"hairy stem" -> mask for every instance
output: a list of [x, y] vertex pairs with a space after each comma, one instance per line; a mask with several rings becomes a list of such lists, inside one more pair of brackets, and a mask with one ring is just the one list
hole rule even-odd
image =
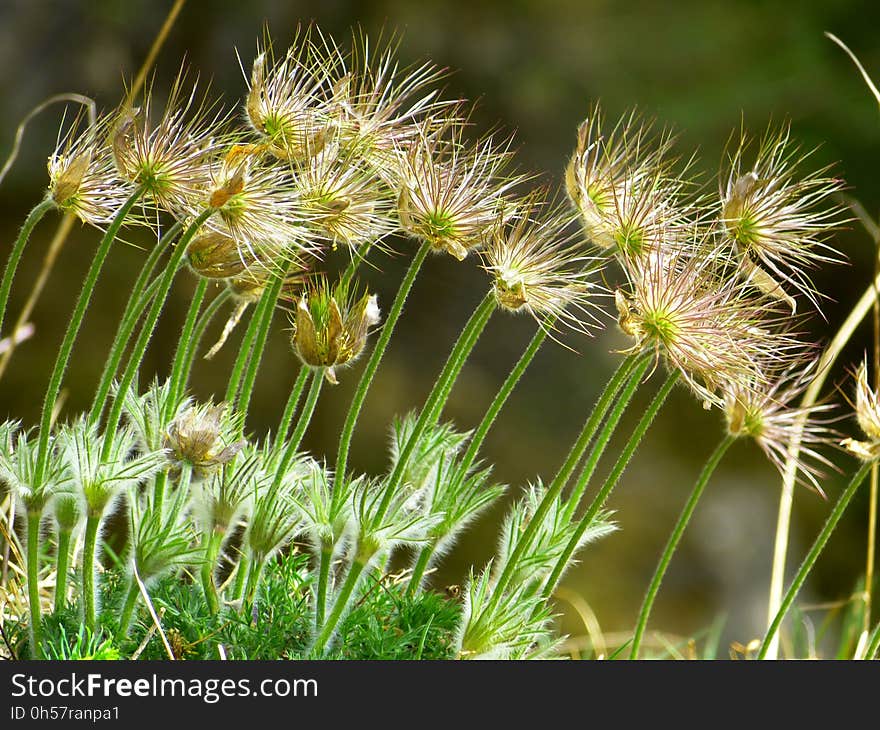
[[[279, 274], [273, 278], [271, 283], [264, 293], [262, 298], [267, 300], [265, 304], [261, 301], [262, 310], [260, 314], [255, 335], [252, 341], [251, 353], [241, 381], [241, 389], [238, 395], [237, 409], [241, 415], [241, 424], [243, 429], [257, 375], [275, 310], [276, 303], [281, 292], [284, 279], [283, 274]], [[257, 320], [256, 316], [252, 319], [252, 323]]]
[[120, 636], [125, 637], [128, 635], [129, 629], [140, 594], [139, 587], [133, 576], [128, 581], [128, 587], [125, 594], [125, 599], [120, 616], [118, 632]]
[[736, 438], [728, 435], [718, 445], [704, 466], [665, 546], [646, 593], [638, 617], [631, 646], [630, 659], [637, 659], [641, 643], [653, 605], [668, 566], [704, 490], [717, 466]]
[[326, 605], [330, 575], [332, 567], [333, 555], [333, 545], [328, 546], [324, 545], [321, 550], [319, 557], [319, 574], [317, 586], [316, 600], [315, 604], [316, 608], [315, 624], [318, 631], [324, 624]]
[[451, 390], [475, 345], [497, 306], [494, 293], [490, 291], [476, 308], [463, 329], [423, 406], [412, 432], [401, 450], [384, 490], [383, 496], [373, 520], [378, 524], [383, 519], [402, 480], [407, 466], [421, 438], [428, 426], [436, 423], [450, 394]]
[[[119, 392], [124, 393], [128, 391], [137, 375], [145, 353], [175, 277], [180, 267], [191, 239], [215, 209], [207, 209], [192, 222], [179, 240], [163, 273], [160, 285], [130, 356], [119, 385]], [[107, 420], [106, 431], [114, 431], [118, 425], [122, 412], [124, 398], [117, 398], [113, 403]], [[102, 458], [106, 459], [113, 444], [113, 439], [106, 439]]]
[[28, 597], [30, 616], [29, 632], [30, 644], [30, 656], [35, 659], [42, 658], [41, 606], [38, 581], [39, 575], [39, 546], [40, 526], [42, 511], [29, 511], [27, 518], [27, 573]]
[[86, 521], [82, 563], [82, 581], [84, 616], [84, 622], [87, 628], [94, 632], [96, 621], [96, 568], [97, 538], [101, 519], [100, 515], [89, 514]]
[[57, 613], [64, 609], [66, 605], [67, 583], [68, 576], [71, 535], [71, 529], [59, 529], [56, 553], [56, 576], [54, 600], [54, 611]]
[[95, 424], [101, 417], [115, 377], [137, 322], [159, 288], [160, 279], [156, 279], [148, 286], [149, 279], [165, 251], [180, 232], [182, 226], [179, 222], [170, 227], [149, 253], [133, 286], [108, 355], [90, 411], [90, 421]]
[[208, 279], [200, 278], [192, 297], [178, 343], [172, 364], [169, 389], [171, 396], [171, 404], [176, 402], [178, 392], [183, 390], [181, 382], [189, 351], [191, 347], [191, 342], [201, 307], [207, 292]]
[[205, 559], [200, 572], [201, 581], [205, 597], [211, 615], [219, 613], [219, 598], [214, 577], [215, 568], [224, 534], [213, 529], [206, 540], [205, 551]]
[[348, 608], [354, 591], [366, 566], [364, 562], [356, 560], [352, 563], [345, 581], [341, 587], [333, 604], [332, 610], [326, 621], [321, 628], [312, 649], [312, 655], [317, 656], [322, 656], [328, 643], [334, 632], [338, 623]]
[[[127, 200], [118, 211], [103, 237], [92, 261], [76, 303], [61, 346], [58, 352], [43, 403], [40, 422], [37, 459], [34, 475], [34, 484], [42, 483], [47, 465], [49, 453], [49, 445], [54, 409], [71, 353], [103, 265], [114, 241], [126, 217], [141, 195], [142, 191], [139, 187]], [[113, 439], [107, 439], [107, 444], [111, 445]]]
[[230, 289], [225, 289], [216, 295], [200, 316], [195, 328], [185, 356], [177, 389], [172, 403], [177, 403], [182, 399], [187, 389], [196, 355], [202, 339], [207, 328], [223, 304], [231, 295]]
[[625, 470], [651, 424], [664, 403], [669, 393], [680, 378], [678, 371], [673, 371], [656, 394], [638, 423], [600, 489], [588, 507], [545, 584], [543, 591], [545, 598], [550, 598], [576, 549], [583, 535], [593, 522]]
[[338, 479], [345, 479], [350, 447], [356, 424], [373, 379], [393, 333], [415, 279], [431, 247], [429, 243], [424, 243], [418, 250], [409, 267], [383, 324], [375, 346], [360, 378], [342, 429], [336, 460], [336, 474]]
[[471, 468], [487, 435], [499, 413], [546, 338], [551, 323], [547, 323], [539, 327], [529, 344], [497, 393], [471, 438], [467, 449], [461, 461], [459, 471], [463, 476]]
[[757, 658], [762, 659], [768, 658], [772, 643], [784, 618], [794, 601], [816, 561], [822, 552], [853, 496], [870, 471], [873, 462], [866, 462], [860, 467], [838, 499], [832, 511], [829, 515], [823, 527], [803, 561], [789, 588], [783, 597], [778, 610], [772, 620], [759, 650]]
[[[12, 285], [17, 268], [27, 243], [33, 230], [46, 213], [54, 207], [53, 201], [48, 198], [38, 203], [28, 214], [10, 253], [0, 285], [0, 333], [2, 333], [2, 327]], [[14, 331], [10, 336], [14, 340]]]
[[599, 425], [603, 419], [611, 402], [625, 379], [629, 380], [617, 404], [624, 409], [634, 394], [649, 363], [645, 357], [638, 363], [638, 356], [633, 355], [624, 360], [610, 379], [580, 434], [528, 523], [523, 533], [516, 542], [513, 550], [498, 578], [493, 594], [499, 600], [505, 587], [510, 580], [520, 558], [529, 547], [552, 504], [561, 492]]
[[302, 365], [290, 393], [280, 420], [276, 436], [279, 443], [285, 440], [290, 429], [291, 424], [311, 370], [307, 366]]

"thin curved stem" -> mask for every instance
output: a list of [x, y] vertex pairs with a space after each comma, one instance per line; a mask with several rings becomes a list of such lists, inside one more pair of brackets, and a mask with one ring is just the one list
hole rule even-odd
[[[567, 482], [604, 417], [611, 402], [622, 386], [623, 382], [627, 383], [617, 402], [617, 408], [622, 412], [633, 396], [649, 364], [649, 360], [632, 354], [623, 361], [608, 382], [579, 435], [528, 523], [522, 535], [517, 539], [510, 557], [506, 560], [493, 592], [493, 602], [499, 600], [521, 557], [530, 546], [547, 513]], [[613, 430], [613, 426], [606, 426], [606, 430]]]
[[641, 643], [655, 599], [672, 557], [689, 522], [706, 486], [720, 461], [736, 438], [728, 434], [716, 448], [705, 464], [667, 542], [646, 593], [638, 617], [631, 646], [630, 659], [637, 659]]
[[488, 433], [502, 408], [530, 364], [546, 338], [552, 322], [547, 322], [538, 328], [525, 350], [493, 399], [483, 418], [475, 430], [469, 442], [468, 447], [460, 463], [459, 474], [466, 474], [476, 460], [480, 449]]
[[277, 275], [272, 281], [263, 296], [267, 301], [261, 313], [247, 366], [243, 375], [241, 389], [238, 395], [237, 409], [241, 416], [242, 429], [247, 415], [253, 390], [275, 311], [276, 303], [281, 292], [284, 279], [283, 275]]
[[[548, 490], [555, 497], [567, 484], [611, 407], [615, 398], [625, 383], [632, 385], [640, 382], [648, 366], [648, 359], [637, 355], [630, 355], [622, 361], [606, 385], [584, 425], [555, 476]], [[637, 375], [633, 370], [640, 364]]]
[[293, 459], [299, 447], [303, 437], [309, 425], [319, 397], [324, 379], [322, 372], [315, 369], [312, 373], [312, 380], [307, 397], [293, 434], [285, 445], [282, 458], [277, 467], [272, 489], [277, 489], [280, 485], [286, 471]]
[[295, 414], [301, 397], [310, 373], [310, 369], [306, 366], [302, 365], [290, 393], [280, 420], [276, 435], [277, 442], [281, 444], [287, 437], [291, 423]]
[[[58, 352], [43, 403], [40, 422], [37, 459], [34, 475], [34, 483], [38, 484], [42, 483], [49, 456], [49, 444], [54, 410], [64, 374], [68, 365], [72, 350], [101, 270], [112, 245], [126, 217], [142, 194], [142, 189], [138, 187], [120, 208], [102, 239], [96, 252], [83, 284], [61, 346]], [[108, 446], [112, 443], [113, 439], [107, 439]]]
[[[778, 612], [782, 599], [793, 499], [803, 431], [809, 410], [816, 402], [833, 364], [851, 338], [856, 329], [871, 310], [880, 285], [879, 275], [868, 287], [823, 352], [817, 364], [816, 376], [804, 393], [799, 408], [801, 415], [793, 426], [784, 470], [775, 537], [768, 605], [768, 626]], [[772, 641], [767, 653], [768, 658], [776, 658], [778, 651], [778, 634]]]
[[421, 438], [428, 426], [436, 422], [440, 415], [456, 380], [497, 305], [494, 293], [490, 291], [479, 304], [467, 322], [453, 348], [424, 405], [409, 437], [401, 450], [394, 467], [385, 487], [382, 499], [373, 518], [378, 523], [383, 519], [399, 486], [409, 462]]
[[118, 631], [120, 636], [125, 637], [128, 635], [129, 629], [140, 594], [139, 587], [133, 576], [129, 578], [126, 596], [120, 616]]
[[545, 599], [551, 596], [569, 561], [576, 550], [583, 535], [593, 522], [625, 470], [651, 424], [674, 386], [678, 382], [680, 375], [677, 371], [673, 371], [656, 394], [634, 430], [604, 482], [579, 522], [577, 528], [559, 558], [543, 589]]
[[[12, 285], [17, 268], [27, 243], [33, 230], [48, 211], [55, 207], [52, 199], [46, 198], [36, 205], [28, 214], [10, 253], [0, 285], [0, 333], [1, 333]], [[14, 331], [12, 336], [14, 340]]]
[[407, 591], [409, 595], [413, 595], [419, 588], [423, 579], [426, 570], [434, 554], [436, 543], [432, 541], [425, 545], [420, 552], [416, 561], [414, 564], [410, 580]]
[[340, 437], [335, 470], [338, 479], [345, 479], [350, 447], [356, 424], [373, 379], [393, 333], [410, 291], [421, 267], [431, 248], [430, 243], [424, 243], [418, 250], [403, 279], [383, 325], [375, 346], [365, 367], [351, 402]]
[[97, 537], [101, 520], [101, 516], [89, 515], [86, 521], [82, 563], [82, 580], [84, 619], [85, 626], [94, 632], [96, 622], [96, 607], [95, 564], [97, 549]]
[[257, 334], [267, 303], [268, 289], [260, 299], [253, 310], [244, 336], [240, 344], [238, 353], [228, 381], [226, 393], [224, 398], [226, 402], [231, 404], [236, 402], [244, 373], [252, 353], [252, 344]]
[[327, 620], [323, 625], [316, 639], [312, 649], [313, 654], [319, 656], [323, 655], [328, 642], [334, 632], [339, 621], [348, 607], [353, 593], [366, 566], [365, 564], [359, 561], [354, 561], [342, 586], [334, 602], [332, 610]]
[[173, 402], [178, 402], [183, 397], [189, 382], [192, 369], [200, 343], [208, 326], [216, 315], [220, 308], [231, 295], [230, 289], [224, 289], [218, 293], [201, 314], [194, 331], [185, 356], [177, 389]]
[[171, 226], [160, 239], [156, 246], [150, 251], [133, 286], [108, 355], [90, 411], [90, 421], [95, 424], [101, 417], [115, 377], [137, 322], [159, 288], [160, 278], [156, 279], [148, 285], [149, 280], [161, 257], [179, 233], [182, 227], [179, 222]]
[[[315, 370], [312, 375], [312, 381], [302, 410], [293, 433], [290, 438], [287, 447], [293, 454], [299, 447], [312, 418], [322, 387], [324, 380], [323, 373], [319, 370]], [[289, 463], [289, 461], [284, 464], [284, 469]]]
[[[569, 518], [573, 516], [607, 446], [616, 429], [623, 414], [630, 402], [635, 389], [628, 395], [624, 394], [614, 406], [593, 447], [570, 494], [567, 499], [566, 512]], [[634, 386], [637, 388], [641, 383], [645, 371], [641, 367], [635, 367], [627, 388]], [[660, 391], [663, 401], [678, 377], [677, 373], [672, 373]], [[643, 366], [648, 366], [645, 360]]]
[[208, 287], [208, 280], [200, 277], [192, 297], [177, 346], [172, 364], [169, 389], [172, 396], [172, 403], [176, 401], [176, 395], [182, 389], [181, 382], [189, 351], [192, 345], [192, 339], [199, 315]]
[[[190, 224], [175, 247], [174, 251], [163, 273], [160, 285], [149, 310], [120, 381], [119, 392], [126, 393], [137, 375], [145, 353], [175, 277], [181, 266], [189, 242], [203, 224], [213, 213], [215, 209], [207, 209]], [[124, 399], [119, 397], [113, 403], [107, 420], [106, 431], [115, 431], [121, 417]], [[102, 458], [106, 459], [113, 444], [113, 439], [106, 439]]]
[[329, 547], [323, 547], [319, 555], [319, 575], [318, 579], [315, 606], [315, 622], [316, 630], [319, 630], [324, 625], [326, 606], [326, 601], [328, 593], [330, 576], [332, 565], [333, 550], [332, 545]]
[[858, 470], [842, 493], [825, 523], [823, 527], [803, 561], [789, 588], [781, 601], [779, 609], [771, 622], [757, 655], [758, 660], [767, 658], [773, 641], [783, 620], [810, 572], [824, 548], [852, 498], [870, 471], [873, 462], [865, 462]]

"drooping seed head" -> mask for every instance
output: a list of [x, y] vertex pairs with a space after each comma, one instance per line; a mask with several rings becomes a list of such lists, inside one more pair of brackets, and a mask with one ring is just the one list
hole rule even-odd
[[628, 291], [617, 289], [615, 296], [621, 330], [635, 340], [635, 349], [652, 348], [658, 358], [662, 355], [671, 367], [678, 369], [707, 407], [713, 404], [723, 407], [723, 398], [716, 393], [719, 385], [726, 382], [747, 384], [762, 376], [762, 366], [769, 362], [785, 365], [802, 352], [803, 345], [784, 326], [789, 320], [778, 316], [750, 297], [739, 279], [719, 274], [714, 258], [677, 249], [670, 255], [654, 254], [630, 262], [625, 268], [629, 282]]
[[880, 457], [880, 398], [875, 390], [871, 388], [868, 381], [867, 358], [865, 356], [856, 373], [856, 391], [855, 414], [860, 428], [867, 439], [859, 440], [848, 438], [842, 441], [841, 445], [849, 451], [864, 461], [872, 461]]
[[232, 461], [245, 444], [244, 440], [237, 438], [239, 416], [230, 413], [227, 405], [209, 403], [187, 406], [169, 425], [165, 438], [165, 448], [169, 450], [172, 462], [181, 465], [185, 464], [193, 470], [194, 476], [205, 477], [216, 471], [219, 467]]
[[669, 237], [669, 231], [680, 219], [679, 208], [675, 201], [683, 184], [680, 177], [672, 175], [671, 168], [674, 161], [670, 156], [673, 139], [668, 132], [655, 133], [650, 123], [641, 121], [633, 112], [624, 117], [608, 132], [603, 131], [604, 119], [597, 105], [579, 128], [577, 146], [566, 169], [566, 190], [579, 215], [586, 235], [596, 246], [613, 250], [626, 257], [640, 256], [654, 249], [658, 239]]
[[336, 369], [354, 361], [364, 349], [370, 329], [381, 321], [376, 296], [365, 293], [359, 297], [351, 294], [353, 290], [338, 283], [331, 287], [324, 278], [317, 280], [299, 299], [293, 321], [292, 348], [306, 366], [322, 369], [328, 382], [337, 384]]
[[[827, 415], [835, 408], [833, 404], [823, 403], [798, 407], [797, 402], [816, 375], [816, 359], [790, 368], [773, 377], [769, 384], [754, 379], [752, 383], [726, 383], [722, 388], [727, 431], [732, 436], [753, 438], [780, 473], [785, 473], [791, 443], [796, 439], [800, 444], [798, 457], [795, 466], [798, 480], [822, 493], [818, 479], [825, 476], [824, 467], [835, 468], [819, 449], [834, 444], [836, 434], [829, 426], [835, 419]], [[775, 367], [771, 366], [766, 369], [773, 373]]]
[[49, 188], [48, 193], [54, 203], [61, 211], [75, 215], [82, 221], [99, 228], [108, 225], [123, 204], [133, 191], [132, 186], [120, 178], [116, 172], [112, 156], [104, 143], [109, 123], [108, 118], [101, 118], [92, 126], [86, 124], [85, 118], [79, 115], [66, 130], [63, 126], [55, 150], [48, 160]]
[[276, 58], [271, 40], [267, 37], [258, 45], [250, 76], [245, 108], [248, 122], [263, 140], [272, 154], [279, 159], [287, 161], [304, 160], [322, 149], [333, 119], [338, 113], [332, 98], [333, 73], [338, 61], [333, 45], [312, 25], [304, 30], [298, 29], [291, 45], [282, 58]]
[[598, 260], [588, 255], [572, 230], [572, 214], [553, 202], [548, 203], [540, 192], [524, 199], [517, 214], [507, 223], [500, 221], [490, 229], [482, 256], [484, 269], [492, 276], [493, 288], [498, 304], [507, 311], [525, 311], [542, 325], [547, 320], [561, 321], [577, 330], [586, 331], [595, 317], [590, 310], [594, 306], [590, 300], [601, 288], [592, 280], [598, 267]]

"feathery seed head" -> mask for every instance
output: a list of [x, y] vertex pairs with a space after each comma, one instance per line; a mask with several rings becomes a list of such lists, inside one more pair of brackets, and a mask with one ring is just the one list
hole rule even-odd
[[304, 364], [310, 367], [322, 369], [328, 382], [336, 385], [336, 368], [344, 366], [354, 361], [364, 349], [370, 328], [381, 320], [376, 296], [365, 293], [359, 297], [352, 295], [355, 287], [349, 288], [338, 283], [331, 287], [325, 279], [321, 278], [300, 296], [292, 323], [293, 327], [292, 344], [293, 350]]
[[99, 227], [109, 224], [117, 212], [132, 192], [131, 185], [121, 180], [116, 172], [112, 156], [104, 141], [109, 123], [107, 118], [99, 119], [94, 125], [83, 128], [84, 118], [78, 115], [70, 126], [59, 134], [59, 140], [55, 150], [48, 160], [49, 194], [54, 203], [61, 211], [75, 215], [83, 222]]
[[218, 211], [205, 222], [206, 230], [215, 231], [231, 238], [240, 249], [239, 256], [243, 265], [248, 266], [255, 262], [268, 269], [283, 268], [290, 261], [317, 252], [318, 248], [309, 227], [309, 214], [302, 205], [290, 169], [267, 158], [263, 146], [248, 144], [234, 144], [226, 149], [224, 154], [214, 159], [210, 166], [210, 183], [202, 202], [190, 209], [190, 215], [197, 215], [207, 206]]
[[227, 133], [225, 115], [215, 103], [209, 103], [206, 98], [198, 100], [196, 83], [187, 91], [187, 73], [183, 69], [174, 81], [164, 109], [158, 119], [154, 119], [156, 102], [152, 85], [148, 88], [141, 108], [122, 107], [117, 113], [110, 134], [110, 144], [117, 168], [126, 180], [143, 187], [146, 197], [164, 209], [177, 215], [188, 212], [201, 199], [210, 182], [209, 159], [224, 146]]
[[600, 288], [591, 279], [597, 268], [597, 260], [587, 256], [571, 232], [572, 215], [554, 204], [545, 205], [538, 194], [525, 199], [516, 215], [507, 223], [499, 222], [490, 229], [482, 256], [483, 266], [493, 279], [493, 287], [498, 305], [512, 312], [525, 311], [542, 324], [548, 318], [562, 321], [577, 330], [588, 331], [588, 319], [596, 321], [590, 310], [590, 296]]
[[245, 107], [248, 122], [266, 143], [271, 154], [282, 160], [289, 161], [306, 159], [323, 148], [331, 120], [337, 113], [331, 96], [333, 72], [338, 60], [329, 42], [311, 25], [304, 31], [298, 30], [292, 44], [282, 58], [276, 59], [271, 41], [268, 37], [258, 45], [256, 58], [252, 67]]
[[872, 461], [880, 457], [880, 399], [877, 392], [872, 389], [868, 381], [867, 355], [860, 365], [856, 373], [856, 393], [855, 414], [860, 428], [868, 440], [862, 441], [848, 438], [842, 441], [841, 445], [856, 456], [864, 461]]
[[658, 235], [665, 234], [678, 217], [675, 197], [683, 183], [671, 174], [672, 160], [669, 155], [673, 140], [668, 132], [654, 133], [650, 123], [642, 122], [633, 112], [621, 119], [607, 135], [603, 132], [603, 115], [597, 105], [579, 128], [577, 146], [567, 167], [565, 176], [567, 193], [578, 212], [586, 235], [597, 247], [614, 249], [625, 256], [638, 256], [651, 249]]
[[[750, 383], [728, 383], [723, 386], [724, 408], [728, 434], [738, 437], [746, 436], [753, 438], [778, 470], [783, 474], [789, 455], [789, 446], [795, 436], [801, 445], [796, 466], [799, 480], [821, 493], [818, 478], [824, 476], [823, 467], [835, 468], [817, 449], [833, 443], [835, 434], [828, 425], [834, 420], [826, 414], [834, 408], [833, 404], [822, 403], [803, 408], [793, 405], [806, 389], [816, 374], [817, 360], [811, 360], [805, 365], [801, 363], [788, 367], [768, 383], [761, 382], [756, 378]], [[771, 366], [766, 369], [772, 373], [776, 368]]]
[[802, 345], [780, 325], [789, 320], [775, 319], [757, 302], [748, 298], [741, 282], [734, 278], [720, 276], [713, 259], [678, 250], [670, 255], [654, 254], [630, 262], [625, 268], [629, 281], [629, 291], [617, 290], [615, 296], [621, 329], [635, 340], [634, 350], [652, 348], [658, 358], [662, 354], [671, 367], [679, 369], [688, 383], [708, 407], [712, 404], [723, 406], [723, 398], [715, 391], [724, 382], [751, 383], [755, 377], [762, 377], [760, 366], [771, 362], [783, 365], [802, 351]]
[[831, 203], [830, 197], [842, 189], [842, 181], [828, 176], [828, 167], [807, 174], [800, 172], [810, 153], [803, 153], [791, 140], [790, 126], [786, 124], [778, 129], [769, 128], [760, 141], [752, 165], [747, 165], [746, 160], [753, 142], [743, 131], [729, 160], [727, 172], [722, 180], [720, 217], [729, 240], [741, 262], [742, 271], [763, 294], [786, 301], [794, 308], [794, 301], [786, 287], [801, 293], [816, 305], [818, 295], [806, 271], [828, 261], [840, 261], [840, 255], [825, 242], [827, 235], [842, 222], [840, 207]]
[[509, 216], [513, 207], [508, 197], [512, 188], [524, 180], [524, 176], [504, 174], [510, 160], [509, 143], [497, 146], [490, 137], [468, 147], [462, 139], [463, 123], [449, 122], [440, 130], [432, 130], [423, 125], [418, 137], [411, 145], [402, 159], [400, 172], [401, 186], [398, 197], [398, 214], [402, 228], [417, 239], [428, 242], [437, 251], [444, 251], [462, 261], [471, 250], [480, 248], [489, 229]]
[[401, 69], [395, 57], [400, 38], [395, 36], [371, 45], [367, 35], [360, 33], [353, 38], [351, 53], [346, 54], [337, 48], [336, 80], [333, 86], [333, 98], [340, 112], [336, 120], [343, 144], [361, 155], [382, 175], [393, 165], [396, 149], [404, 149], [419, 134], [419, 125], [425, 121], [444, 118], [454, 102], [440, 100], [436, 89], [430, 88], [445, 76], [445, 71], [428, 62]]
[[335, 249], [339, 244], [355, 249], [367, 241], [379, 241], [397, 227], [391, 212], [391, 193], [377, 176], [365, 168], [356, 151], [351, 147], [342, 148], [335, 140], [307, 160], [297, 165], [294, 177], [294, 186], [315, 234], [328, 241]]

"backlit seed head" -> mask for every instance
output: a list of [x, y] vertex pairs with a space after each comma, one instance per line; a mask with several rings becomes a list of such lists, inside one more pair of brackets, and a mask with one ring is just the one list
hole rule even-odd
[[213, 405], [209, 403], [190, 406], [183, 410], [169, 426], [165, 438], [165, 448], [170, 450], [172, 461], [190, 466], [193, 470], [194, 476], [203, 477], [213, 472], [219, 467], [233, 460], [247, 442], [234, 438], [237, 431], [237, 417], [229, 413], [226, 404]]
[[503, 174], [510, 160], [509, 143], [498, 147], [490, 138], [467, 147], [462, 140], [463, 124], [451, 123], [438, 132], [423, 127], [417, 140], [408, 150], [401, 162], [400, 176], [401, 182], [397, 203], [401, 227], [412, 236], [429, 243], [437, 251], [445, 252], [460, 260], [481, 246], [488, 231], [501, 219], [506, 220], [512, 212], [513, 206], [508, 198], [510, 191], [523, 180], [523, 176]]
[[707, 408], [714, 404], [723, 407], [723, 397], [716, 392], [722, 383], [747, 384], [762, 378], [768, 362], [781, 367], [803, 354], [803, 346], [785, 326], [791, 319], [779, 317], [748, 296], [743, 284], [735, 278], [720, 276], [713, 258], [677, 250], [669, 255], [655, 254], [629, 262], [625, 269], [630, 282], [627, 291], [618, 289], [615, 296], [621, 330], [635, 340], [634, 350], [652, 348], [658, 360], [661, 354], [670, 366], [679, 370]]
[[262, 145], [235, 144], [228, 147], [210, 166], [210, 183], [201, 201], [189, 211], [191, 215], [197, 215], [208, 205], [218, 211], [205, 222], [203, 229], [220, 233], [232, 239], [238, 247], [241, 262], [250, 267], [252, 261], [267, 269], [284, 269], [288, 263], [318, 252], [319, 247], [309, 226], [310, 215], [302, 204], [289, 168], [268, 157]]
[[300, 296], [293, 320], [292, 348], [306, 366], [322, 369], [327, 380], [333, 384], [337, 383], [336, 368], [344, 366], [355, 360], [364, 349], [370, 328], [379, 323], [380, 317], [376, 296], [365, 293], [359, 297], [351, 296], [348, 289], [338, 284], [331, 288], [325, 280], [321, 279]]
[[790, 128], [787, 124], [778, 129], [769, 129], [759, 142], [752, 165], [745, 163], [753, 143], [743, 130], [737, 141], [721, 183], [721, 219], [729, 241], [740, 261], [743, 275], [765, 295], [786, 301], [794, 310], [795, 302], [789, 291], [800, 292], [816, 305], [818, 295], [807, 272], [824, 262], [841, 260], [840, 254], [824, 242], [828, 234], [842, 222], [841, 209], [830, 198], [842, 189], [842, 181], [828, 176], [828, 167], [802, 174], [800, 170], [811, 153], [803, 153], [790, 139]]
[[438, 99], [438, 90], [431, 88], [445, 76], [445, 71], [428, 62], [401, 69], [395, 57], [400, 38], [394, 35], [374, 44], [361, 32], [353, 37], [350, 54], [335, 47], [336, 64], [334, 70], [333, 99], [339, 111], [336, 122], [342, 144], [364, 158], [380, 174], [387, 172], [397, 149], [404, 149], [418, 136], [420, 125], [435, 119], [444, 119], [455, 103]]
[[297, 166], [293, 178], [295, 188], [314, 233], [329, 242], [334, 248], [339, 245], [355, 249], [368, 240], [381, 245], [381, 240], [397, 226], [391, 211], [391, 196], [389, 190], [376, 175], [369, 171], [356, 152], [349, 147], [343, 148], [335, 138], [333, 142]]
[[669, 154], [673, 140], [668, 132], [655, 133], [650, 124], [642, 121], [633, 113], [623, 118], [608, 132], [603, 132], [604, 116], [597, 105], [579, 128], [577, 146], [566, 169], [565, 179], [567, 193], [578, 212], [586, 235], [597, 246], [614, 250], [626, 256], [638, 256], [651, 250], [660, 234], [666, 235], [671, 223], [678, 219], [675, 197], [682, 186], [682, 181], [671, 173], [672, 159]]
[[[780, 472], [784, 474], [789, 456], [789, 446], [796, 437], [800, 445], [796, 468], [799, 481], [822, 493], [818, 479], [824, 475], [823, 467], [835, 468], [818, 449], [833, 444], [835, 433], [829, 426], [834, 419], [827, 415], [835, 406], [826, 402], [806, 407], [794, 405], [815, 377], [817, 360], [785, 369], [767, 384], [755, 378], [751, 383], [726, 383], [722, 388], [727, 431], [734, 437], [752, 437]], [[772, 373], [775, 367], [771, 366], [767, 369]]]
[[96, 121], [94, 125], [87, 125], [84, 116], [77, 116], [67, 129], [62, 126], [56, 148], [48, 161], [49, 188], [48, 193], [54, 203], [61, 211], [75, 215], [82, 221], [91, 225], [102, 227], [110, 223], [117, 212], [132, 192], [132, 187], [120, 179], [115, 170], [112, 158], [107, 147], [103, 144], [109, 121], [105, 118]]
[[142, 108], [120, 107], [109, 133], [109, 142], [118, 171], [126, 180], [143, 187], [145, 196], [162, 208], [177, 215], [185, 214], [202, 198], [209, 183], [209, 161], [226, 144], [226, 116], [216, 104], [197, 98], [197, 84], [188, 81], [186, 71], [182, 70], [173, 83], [164, 109], [157, 115], [153, 86], [148, 87]]
[[600, 288], [591, 279], [597, 267], [596, 260], [588, 256], [571, 231], [572, 214], [554, 203], [546, 204], [540, 193], [525, 198], [516, 215], [507, 223], [499, 222], [489, 232], [482, 256], [484, 269], [492, 276], [493, 288], [498, 304], [509, 311], [526, 311], [542, 325], [546, 319], [560, 320], [580, 331], [588, 330], [588, 320], [595, 320], [590, 299]]
[[273, 156], [286, 161], [303, 161], [322, 149], [337, 110], [332, 98], [333, 69], [338, 62], [331, 43], [315, 28], [310, 26], [304, 31], [298, 30], [292, 44], [282, 58], [276, 59], [272, 43], [268, 37], [258, 45], [257, 54], [252, 67], [245, 107], [248, 122], [260, 136]]
[[841, 442], [842, 446], [864, 461], [872, 461], [880, 457], [880, 398], [868, 383], [867, 358], [864, 358], [856, 373], [856, 393], [855, 414], [860, 428], [867, 439], [863, 441], [848, 438]]

